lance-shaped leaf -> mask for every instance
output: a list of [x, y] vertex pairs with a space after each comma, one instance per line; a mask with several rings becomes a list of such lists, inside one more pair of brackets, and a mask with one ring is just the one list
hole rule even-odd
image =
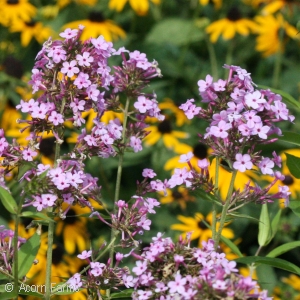
[[300, 158], [290, 154], [286, 153], [285, 154], [287, 159], [286, 163], [289, 170], [293, 176], [299, 179], [300, 179]]
[[41, 236], [36, 233], [26, 241], [26, 243], [21, 246], [18, 252], [18, 276], [19, 278], [23, 278], [27, 273], [32, 266], [35, 259], [40, 246], [40, 237]]
[[12, 196], [7, 190], [2, 187], [0, 187], [0, 199], [5, 208], [11, 213], [13, 214], [17, 214], [18, 208], [17, 204], [15, 200]]
[[276, 257], [285, 253], [297, 247], [300, 247], [300, 241], [293, 241], [295, 242], [290, 242], [279, 246], [277, 247], [267, 254], [267, 257]]
[[282, 259], [277, 258], [253, 256], [247, 256], [249, 257], [244, 257], [235, 259], [236, 262], [245, 264], [250, 265], [254, 263], [257, 264], [261, 264], [270, 265], [270, 266], [284, 270], [300, 275], [300, 268], [294, 264]]
[[258, 238], [258, 242], [261, 247], [265, 246], [270, 242], [271, 234], [271, 225], [268, 210], [267, 204], [263, 204], [262, 207], [260, 216], [259, 229]]

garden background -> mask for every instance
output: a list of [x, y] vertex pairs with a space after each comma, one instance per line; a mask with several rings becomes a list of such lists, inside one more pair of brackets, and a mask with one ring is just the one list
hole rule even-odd
[[[31, 88], [27, 83], [37, 54], [50, 35], [55, 39], [59, 38], [58, 33], [67, 28], [77, 28], [81, 24], [85, 26], [82, 39], [103, 35], [107, 41], [113, 41], [115, 49], [124, 46], [131, 51], [136, 50], [147, 54], [148, 59], [157, 61], [163, 77], [152, 81], [148, 92], [155, 91], [161, 111], [166, 117], [164, 121], [149, 119], [148, 135], [143, 142], [143, 150], [138, 153], [129, 153], [125, 155], [120, 198], [127, 199], [135, 193], [136, 180], [142, 181], [142, 169], [152, 168], [161, 180], [170, 177], [174, 168], [183, 166], [178, 161], [180, 155], [192, 151], [197, 158], [202, 159], [209, 156], [211, 149], [199, 142], [198, 133], [204, 133], [207, 125], [200, 119], [189, 120], [178, 107], [192, 97], [200, 105], [197, 82], [210, 74], [214, 79], [227, 78], [228, 70], [223, 68], [224, 64], [240, 66], [248, 71], [256, 84], [282, 91], [285, 101], [295, 118], [294, 124], [283, 125], [282, 130], [297, 133], [300, 123], [299, 97], [300, 81], [300, 35], [296, 27], [300, 17], [300, 1], [243, 0], [238, 1], [206, 0], [66, 0], [50, 1], [0, 0], [0, 125], [10, 139], [16, 138], [22, 146], [29, 142], [20, 133], [23, 124], [15, 121], [24, 117], [15, 107], [22, 100], [32, 99]], [[297, 211], [300, 188], [300, 179], [293, 176], [285, 163], [285, 152], [300, 158], [300, 149], [295, 144], [280, 140], [271, 146], [262, 145], [261, 150], [268, 155], [275, 149], [283, 158], [282, 174], [286, 175], [285, 184], [289, 186], [294, 209], [286, 207], [281, 201], [267, 204], [271, 220], [281, 211], [276, 234], [267, 245], [260, 248], [258, 238], [261, 204], [251, 204], [242, 208], [239, 214], [228, 223], [222, 234], [232, 241], [245, 256], [265, 255], [282, 244], [300, 241], [300, 219]], [[161, 206], [153, 216], [151, 230], [143, 235], [142, 246], [149, 244], [158, 231], [177, 240], [180, 234], [194, 231], [192, 244], [196, 247], [213, 236], [209, 227], [212, 220], [211, 205], [202, 194], [191, 192], [182, 187], [172, 191], [167, 189], [167, 194], [157, 194]], [[75, 206], [69, 210], [65, 220], [57, 220], [54, 243], [52, 275], [58, 282], [63, 278], [68, 278], [83, 268], [83, 262], [76, 256], [84, 250], [98, 248], [111, 237], [106, 226], [86, 217], [88, 209]], [[251, 274], [275, 299], [300, 299], [300, 275], [261, 263]], [[86, 161], [86, 171], [99, 178], [102, 195], [109, 202], [113, 197], [117, 160], [113, 158], [103, 160], [93, 158]], [[37, 262], [27, 274], [33, 284], [44, 284], [47, 241], [46, 228], [42, 227], [41, 246], [36, 257]], [[40, 146], [39, 156], [44, 164], [53, 164], [55, 138], [50, 134], [44, 136]], [[78, 136], [78, 131], [70, 124], [66, 124], [66, 137], [61, 149], [67, 152]], [[4, 177], [17, 200], [22, 188], [15, 179], [16, 173], [12, 172]], [[278, 257], [300, 266], [299, 248], [295, 247]], [[32, 218], [22, 218], [19, 234], [27, 239], [35, 232], [35, 228], [27, 228]], [[0, 212], [0, 224], [14, 229], [14, 223], [9, 213], [1, 205]], [[59, 299], [86, 299], [86, 292], [82, 291], [73, 295], [59, 296]], [[234, 259], [238, 256], [226, 244], [220, 244], [228, 259]], [[84, 114], [87, 130], [91, 129], [94, 113], [90, 111]], [[254, 178], [262, 186], [268, 183], [268, 176]], [[249, 274], [249, 269], [244, 265], [239, 265], [242, 274]], [[106, 115], [106, 121], [116, 117], [122, 119], [122, 114]], [[241, 180], [241, 184], [254, 177], [247, 173]], [[224, 165], [224, 181], [227, 172]], [[131, 266], [134, 262], [126, 262]]]

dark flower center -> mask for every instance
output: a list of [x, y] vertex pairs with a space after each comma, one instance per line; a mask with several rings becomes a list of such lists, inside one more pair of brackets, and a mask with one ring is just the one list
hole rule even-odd
[[25, 22], [26, 26], [29, 27], [34, 27], [35, 26], [37, 22], [33, 20], [32, 20], [28, 22]]
[[12, 56], [8, 56], [4, 59], [3, 64], [2, 64], [6, 73], [7, 74], [14, 77], [21, 79], [21, 76], [22, 78], [24, 72], [23, 67], [23, 66], [20, 60], [17, 59]]
[[203, 221], [202, 220], [198, 222], [198, 227], [203, 230], [206, 229], [207, 229], [207, 227]]
[[170, 133], [172, 132], [171, 122], [169, 120], [165, 119], [165, 120], [161, 122], [158, 126], [158, 131], [163, 134]]
[[182, 193], [178, 191], [172, 191], [172, 197], [176, 200], [182, 199], [183, 197]]
[[288, 186], [293, 184], [294, 182], [294, 181], [293, 177], [289, 175], [285, 175], [285, 179], [281, 181], [283, 182], [282, 183]]
[[53, 137], [49, 137], [51, 138], [46, 138], [41, 140], [39, 147], [40, 151], [44, 156], [49, 157], [50, 157], [54, 155], [54, 148], [55, 138]]
[[198, 143], [193, 149], [193, 153], [198, 159], [202, 159], [207, 158], [208, 152], [207, 154], [207, 150], [208, 150], [206, 145], [202, 143]]
[[105, 21], [105, 19], [102, 13], [98, 11], [94, 11], [90, 12], [88, 19], [92, 22], [96, 22], [101, 23]]
[[19, 0], [7, 0], [6, 3], [10, 5], [14, 5], [19, 4]]
[[64, 253], [64, 249], [62, 245], [61, 244], [57, 244], [55, 249], [53, 249], [53, 253], [52, 264], [54, 265], [58, 265], [62, 260]]
[[229, 19], [231, 21], [237, 21], [241, 19], [242, 17], [240, 10], [236, 7], [233, 7], [228, 11], [227, 15], [227, 19]]
[[66, 219], [63, 221], [67, 224], [71, 225], [75, 223], [76, 223], [77, 219], [76, 214], [76, 212], [71, 208], [68, 212], [66, 216]]

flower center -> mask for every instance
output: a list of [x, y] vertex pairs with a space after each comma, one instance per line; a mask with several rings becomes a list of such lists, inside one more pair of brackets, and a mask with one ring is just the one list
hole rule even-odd
[[53, 257], [52, 261], [53, 265], [58, 265], [62, 260], [64, 252], [64, 249], [62, 245], [61, 244], [57, 244], [55, 249], [53, 249]]
[[10, 5], [14, 5], [19, 4], [19, 0], [7, 0], [6, 3]]
[[293, 184], [294, 182], [294, 181], [293, 177], [289, 175], [285, 175], [285, 179], [281, 181], [283, 182], [282, 183], [288, 186]]
[[182, 193], [178, 191], [172, 191], [172, 197], [176, 200], [182, 199], [183, 197]]
[[198, 228], [202, 229], [203, 230], [207, 229], [207, 228], [204, 222], [202, 220], [198, 222]]
[[54, 154], [54, 148], [55, 138], [53, 137], [49, 137], [51, 138], [46, 138], [41, 140], [39, 147], [41, 153], [45, 156], [49, 158], [51, 158]]
[[207, 147], [206, 145], [202, 143], [198, 143], [193, 149], [193, 153], [198, 159], [202, 159], [207, 158], [208, 153], [207, 152]]
[[36, 25], [36, 21], [32, 20], [28, 22], [25, 22], [26, 26], [30, 27], [34, 27]]
[[67, 224], [71, 225], [75, 223], [76, 223], [77, 219], [75, 211], [71, 208], [68, 212], [66, 216], [66, 219], [63, 221]]
[[165, 120], [161, 122], [158, 126], [158, 131], [163, 134], [170, 133], [172, 132], [171, 122], [169, 120]]
[[96, 22], [101, 23], [105, 21], [105, 19], [102, 13], [98, 11], [94, 11], [90, 12], [88, 19], [92, 22]]
[[237, 7], [233, 7], [228, 11], [227, 15], [227, 19], [229, 19], [231, 21], [237, 21], [241, 19], [242, 17], [242, 16], [239, 9]]

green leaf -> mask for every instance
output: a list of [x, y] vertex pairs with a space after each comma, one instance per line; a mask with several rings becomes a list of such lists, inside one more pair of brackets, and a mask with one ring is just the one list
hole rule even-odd
[[18, 276], [19, 278], [23, 278], [27, 273], [32, 266], [35, 258], [39, 249], [40, 243], [40, 237], [41, 236], [36, 233], [26, 241], [26, 243], [21, 246], [18, 252]]
[[18, 208], [17, 204], [13, 197], [12, 196], [7, 190], [2, 187], [0, 187], [0, 199], [5, 208], [11, 213], [13, 214], [17, 214]]
[[300, 247], [300, 241], [292, 241], [294, 242], [290, 242], [277, 247], [271, 251], [267, 254], [267, 257], [276, 257], [282, 255], [282, 254], [287, 252], [297, 247]]
[[293, 176], [299, 179], [300, 179], [300, 158], [290, 154], [286, 153], [285, 154], [287, 159], [286, 163], [289, 170]]
[[293, 212], [294, 213], [299, 217], [300, 217], [300, 201], [298, 200], [291, 200], [289, 204], [289, 207]]
[[274, 217], [271, 222], [271, 240], [272, 240], [277, 232], [278, 228], [281, 215], [282, 210], [280, 208]]
[[132, 296], [133, 289], [129, 289], [122, 291], [118, 293], [115, 293], [111, 294], [111, 299], [119, 299], [130, 298], [131, 300], [131, 294]]
[[258, 242], [261, 247], [264, 246], [265, 246], [270, 242], [271, 232], [271, 226], [270, 221], [267, 204], [263, 204], [262, 207], [260, 216], [259, 229], [258, 238]]
[[259, 88], [265, 89], [269, 89], [273, 92], [277, 94], [281, 95], [285, 103], [289, 104], [296, 108], [299, 108], [300, 110], [300, 103], [292, 96], [286, 92], [285, 92], [281, 90], [276, 89], [261, 85], [258, 85]]
[[282, 259], [270, 257], [250, 256], [246, 257], [244, 257], [235, 259], [236, 262], [250, 265], [254, 263], [257, 264], [261, 264], [270, 265], [270, 266], [284, 270], [300, 275], [300, 268], [294, 264]]
[[239, 256], [239, 257], [243, 257], [242, 253], [240, 251], [236, 245], [231, 241], [225, 237], [223, 236], [221, 236], [221, 241], [232, 250], [232, 252]]
[[44, 214], [40, 212], [39, 212], [26, 211], [22, 212], [20, 216], [23, 217], [39, 218], [42, 219], [53, 222], [53, 220]]
[[168, 18], [154, 25], [149, 33], [146, 38], [146, 42], [150, 43], [159, 44], [163, 44], [167, 43], [175, 45], [180, 46], [195, 42], [199, 42], [205, 38], [205, 32], [200, 28], [204, 28], [207, 25], [208, 21], [207, 19], [202, 19], [202, 22], [195, 22], [192, 20], [177, 18]]
[[290, 143], [295, 145], [300, 146], [300, 134], [294, 132], [284, 131], [282, 132], [283, 136], [279, 136], [278, 139], [279, 140], [281, 141]]

